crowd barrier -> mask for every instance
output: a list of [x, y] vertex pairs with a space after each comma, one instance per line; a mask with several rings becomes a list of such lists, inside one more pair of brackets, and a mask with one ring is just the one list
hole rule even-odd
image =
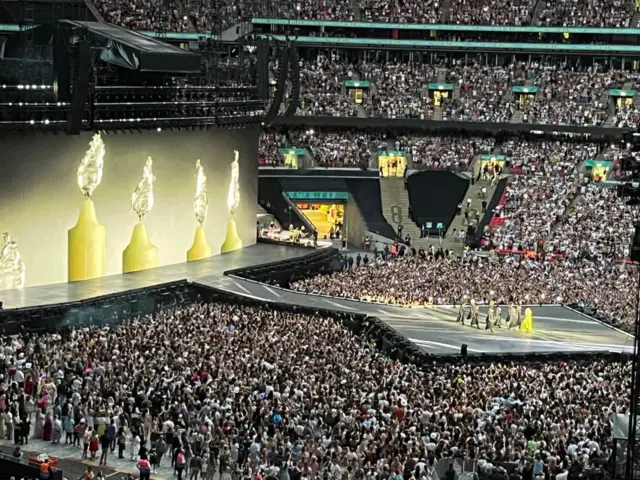
[[173, 282], [91, 298], [86, 300], [15, 309], [0, 310], [0, 335], [14, 335], [23, 331], [32, 332], [50, 332], [65, 328], [80, 327], [95, 325], [106, 325], [124, 318], [131, 318], [144, 315], [152, 315], [161, 311], [196, 302], [197, 293], [191, 284], [185, 280]]
[[[39, 465], [33, 465], [28, 460], [21, 458], [17, 458], [0, 452], [0, 471], [5, 472], [0, 478], [5, 479], [9, 479], [11, 475], [17, 479], [40, 479], [40, 469]], [[52, 468], [52, 476], [49, 477], [49, 480], [63, 480], [63, 473], [60, 469]]]

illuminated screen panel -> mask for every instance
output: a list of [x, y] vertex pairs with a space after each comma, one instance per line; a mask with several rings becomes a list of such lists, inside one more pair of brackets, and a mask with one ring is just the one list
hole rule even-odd
[[[174, 132], [168, 131], [102, 135], [105, 148], [103, 176], [92, 197], [99, 222], [106, 228], [106, 250], [105, 275], [120, 274], [123, 270], [123, 252], [131, 240], [133, 228], [139, 221], [132, 208], [132, 194], [140, 182], [147, 157], [153, 158], [153, 207], [143, 220], [149, 239], [157, 248], [158, 266], [186, 262], [186, 251], [193, 245], [195, 228], [199, 225], [193, 212], [196, 190], [196, 163], [199, 158], [207, 179], [208, 214], [203, 226], [213, 255], [219, 254], [226, 235], [229, 218], [228, 198], [235, 150], [239, 151], [239, 196], [238, 207], [233, 215], [239, 238], [244, 246], [253, 245], [256, 239], [257, 157], [257, 129]], [[78, 185], [78, 168], [89, 146], [93, 134], [85, 133], [79, 136], [33, 134], [0, 136], [0, 232], [8, 232], [15, 241], [25, 267], [25, 287], [66, 282], [68, 278], [68, 230], [75, 226], [85, 198]], [[6, 276], [6, 251], [3, 264], [0, 255], [0, 277]], [[7, 288], [7, 282], [0, 282], [0, 288]], [[4, 242], [0, 236], [0, 249]]]

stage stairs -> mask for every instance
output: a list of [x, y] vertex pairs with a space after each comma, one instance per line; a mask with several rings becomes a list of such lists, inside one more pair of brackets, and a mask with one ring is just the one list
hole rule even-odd
[[409, 206], [410, 204], [408, 192], [405, 188], [404, 179], [400, 177], [380, 177], [380, 185], [381, 197], [383, 214], [387, 221], [394, 229], [397, 233], [399, 223], [403, 226], [402, 236], [403, 240], [407, 233], [411, 236], [411, 245], [417, 249], [421, 247], [427, 249], [429, 244], [428, 239], [420, 239], [420, 230], [413, 220], [409, 216]]
[[[463, 201], [463, 206], [462, 213], [454, 218], [448, 228], [446, 237], [442, 241], [443, 248], [450, 249], [457, 253], [461, 251], [464, 246], [463, 242], [458, 239], [459, 231], [467, 231], [467, 223], [465, 223], [464, 210], [465, 212], [467, 199], [472, 199], [469, 218], [474, 219], [476, 211], [480, 212], [480, 221], [483, 217], [481, 201], [484, 199], [489, 204], [496, 190], [496, 185], [491, 186], [490, 181], [478, 181], [472, 185], [470, 184]], [[482, 199], [479, 195], [481, 192], [482, 187], [486, 187], [487, 191], [486, 196]]]

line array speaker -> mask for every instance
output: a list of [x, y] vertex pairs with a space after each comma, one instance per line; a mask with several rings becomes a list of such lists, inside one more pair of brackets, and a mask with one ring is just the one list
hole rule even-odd
[[294, 115], [300, 103], [300, 84], [299, 61], [298, 49], [294, 46], [291, 46], [289, 52], [289, 66], [290, 70], [289, 79], [291, 83], [291, 92], [284, 115], [286, 118]]
[[288, 77], [289, 57], [289, 47], [283, 47], [279, 53], [279, 59], [276, 86], [276, 93], [264, 119], [265, 126], [269, 126], [277, 116], [283, 99], [286, 83]]
[[75, 45], [74, 50], [75, 63], [72, 91], [71, 107], [67, 118], [66, 133], [69, 135], [79, 135], [89, 93], [89, 83], [91, 67], [90, 54], [90, 48], [88, 42], [81, 42]]

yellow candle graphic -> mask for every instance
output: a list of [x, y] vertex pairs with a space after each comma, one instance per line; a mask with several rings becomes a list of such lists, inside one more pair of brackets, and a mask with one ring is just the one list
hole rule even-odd
[[231, 165], [231, 176], [229, 188], [227, 204], [230, 217], [228, 223], [226, 237], [221, 249], [221, 253], [229, 252], [238, 249], [242, 248], [243, 244], [238, 234], [234, 216], [238, 208], [240, 200], [239, 183], [239, 152], [234, 150], [235, 158]]
[[131, 200], [133, 210], [138, 215], [139, 223], [135, 225], [130, 242], [123, 252], [123, 272], [128, 273], [158, 267], [158, 249], [150, 242], [146, 228], [142, 221], [144, 217], [152, 208], [154, 203], [153, 186], [155, 178], [152, 172], [152, 158], [148, 156], [143, 171], [143, 175], [132, 195]]
[[106, 229], [98, 220], [92, 198], [93, 193], [102, 180], [104, 163], [105, 146], [99, 133], [93, 136], [88, 149], [78, 169], [77, 176], [78, 187], [86, 198], [81, 207], [79, 216], [76, 225], [68, 231], [68, 278], [70, 282], [90, 279], [104, 276], [106, 261]]
[[193, 210], [197, 221], [199, 225], [196, 229], [192, 247], [187, 252], [187, 261], [194, 261], [203, 259], [211, 256], [211, 249], [206, 240], [206, 234], [203, 225], [207, 215], [208, 211], [207, 178], [205, 174], [199, 158], [196, 163], [196, 191]]
[[25, 279], [25, 265], [17, 246], [16, 241], [12, 238], [10, 234], [5, 232], [3, 235], [3, 244], [0, 250], [0, 290], [15, 289], [19, 289], [24, 287]]

